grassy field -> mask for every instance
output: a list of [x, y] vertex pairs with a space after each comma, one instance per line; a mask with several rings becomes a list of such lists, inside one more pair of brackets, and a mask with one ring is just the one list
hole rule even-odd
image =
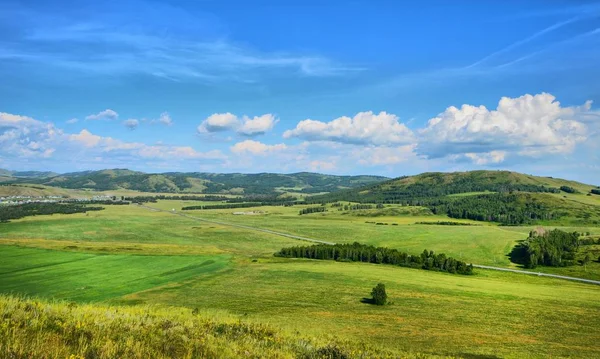
[[[272, 254], [282, 247], [304, 244], [295, 240], [255, 231], [197, 221], [163, 212], [155, 212], [134, 206], [107, 206], [104, 211], [82, 214], [29, 217], [0, 225], [0, 291], [85, 302], [131, 305], [147, 304], [225, 311], [236, 317], [319, 338], [332, 333], [342, 340], [361, 341], [391, 350], [480, 358], [533, 358], [553, 356], [600, 357], [600, 316], [599, 287], [560, 280], [481, 270], [473, 276], [463, 276], [381, 265], [273, 258]], [[323, 214], [298, 215], [298, 211], [306, 206], [282, 207], [278, 206], [223, 210], [185, 211], [191, 215], [338, 242], [359, 242], [401, 249], [417, 254], [426, 248], [479, 264], [511, 266], [506, 255], [517, 241], [526, 237], [531, 227], [500, 227], [495, 225], [459, 226], [422, 225], [415, 222], [449, 220], [445, 217], [428, 215], [415, 208], [391, 217], [389, 211], [355, 211], [347, 213], [333, 209]], [[377, 308], [360, 302], [379, 281], [386, 284], [392, 305]], [[600, 277], [600, 263], [593, 262], [585, 268], [577, 265], [575, 274]], [[150, 205], [168, 210], [198, 203], [194, 201], [162, 201]], [[238, 211], [249, 212], [254, 210], [265, 212], [257, 215], [232, 215]], [[598, 228], [565, 228], [599, 234]]]
[[22, 248], [10, 246], [2, 246], [2, 261], [0, 265], [0, 278], [3, 293], [35, 295], [43, 294], [44, 296], [81, 301], [103, 301], [174, 282], [182, 281], [205, 274], [221, 270], [228, 266], [229, 255], [198, 256], [170, 256], [110, 255], [66, 252], [31, 248]]
[[147, 306], [121, 307], [102, 305], [75, 305], [71, 303], [31, 300], [0, 295], [0, 317], [4, 318], [0, 326], [0, 356], [4, 358], [67, 358], [71, 359], [94, 358], [102, 359], [125, 358], [208, 358], [212, 359], [233, 358], [300, 358], [307, 359], [340, 358], [374, 359], [387, 358], [420, 359], [436, 359], [441, 357], [422, 354], [384, 350], [359, 343], [338, 340], [329, 335], [317, 338], [284, 331], [247, 320], [242, 321], [237, 317], [213, 310], [196, 312], [185, 308]]

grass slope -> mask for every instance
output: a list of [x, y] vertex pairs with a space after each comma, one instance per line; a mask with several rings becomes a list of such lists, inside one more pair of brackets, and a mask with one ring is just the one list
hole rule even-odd
[[312, 338], [296, 334], [289, 334], [261, 324], [246, 322], [225, 314], [212, 312], [197, 314], [188, 309], [168, 307], [115, 307], [92, 305], [74, 305], [61, 302], [50, 302], [0, 296], [0, 316], [4, 319], [0, 326], [0, 356], [8, 358], [68, 358], [72, 359], [95, 358], [101, 359], [124, 358], [304, 358], [308, 359], [327, 358], [435, 358], [427, 355], [385, 351], [357, 343], [325, 338]]
[[[25, 293], [42, 297], [88, 302], [135, 305], [140, 304], [222, 310], [239, 317], [320, 338], [332, 333], [341, 340], [368, 342], [372, 345], [398, 351], [477, 358], [598, 357], [600, 353], [595, 343], [600, 342], [599, 287], [554, 279], [480, 270], [473, 276], [461, 276], [381, 265], [272, 258], [276, 250], [301, 242], [264, 233], [201, 222], [161, 212], [154, 212], [133, 206], [107, 206], [104, 211], [83, 215], [30, 217], [0, 225], [0, 291], [4, 293]], [[189, 211], [190, 215], [264, 228], [337, 242], [360, 242], [391, 247], [418, 254], [425, 248], [476, 263], [509, 266], [506, 255], [517, 240], [525, 238], [532, 227], [416, 225], [420, 221], [449, 220], [442, 216], [427, 215], [413, 207], [390, 206], [382, 210], [341, 211], [328, 207], [328, 212], [299, 216], [298, 210], [307, 206], [247, 208], [243, 211], [261, 210], [260, 215], [233, 215], [234, 210]], [[386, 284], [392, 305], [377, 308], [360, 302], [379, 281]], [[176, 208], [190, 201], [158, 201], [157, 207]], [[592, 262], [584, 269], [589, 276], [600, 274], [600, 263]], [[564, 229], [600, 233], [598, 227]], [[28, 337], [23, 337], [18, 347], [23, 348]], [[47, 336], [31, 343], [43, 343]], [[290, 352], [278, 357], [294, 357]], [[374, 221], [389, 225], [375, 225]]]

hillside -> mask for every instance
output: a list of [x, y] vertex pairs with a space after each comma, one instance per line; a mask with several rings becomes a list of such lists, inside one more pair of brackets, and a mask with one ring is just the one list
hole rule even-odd
[[369, 201], [374, 202], [381, 201], [388, 202], [401, 201], [405, 199], [436, 197], [460, 194], [467, 194], [481, 192], [509, 192], [513, 191], [528, 192], [538, 192], [561, 193], [560, 187], [564, 186], [572, 188], [584, 194], [589, 193], [595, 186], [584, 184], [578, 182], [547, 177], [541, 177], [506, 171], [470, 171], [449, 173], [433, 172], [425, 173], [414, 176], [406, 176], [358, 188], [322, 196], [323, 199], [333, 199], [337, 197], [341, 200], [351, 200], [359, 202]]
[[[403, 177], [366, 186], [313, 197], [310, 201], [319, 202], [349, 201], [364, 203], [390, 203], [425, 206], [430, 208], [434, 213], [447, 215], [453, 218], [458, 218], [497, 222], [505, 224], [521, 224], [545, 221], [585, 224], [600, 224], [600, 196], [589, 193], [597, 187], [573, 181], [546, 177], [541, 177], [506, 171], [472, 171], [468, 172], [442, 173], [438, 172]], [[565, 217], [570, 219], [564, 222]]]
[[0, 314], [8, 325], [0, 325], [0, 356], [10, 358], [207, 358], [398, 358], [434, 358], [438, 356], [410, 353], [389, 352], [357, 343], [302, 337], [299, 333], [288, 334], [258, 323], [243, 322], [233, 316], [217, 312], [209, 313], [180, 308], [122, 307], [111, 307], [103, 305], [80, 305], [47, 302], [0, 296]]
[[383, 181], [388, 178], [377, 176], [338, 176], [304, 172], [291, 174], [273, 174], [269, 173], [249, 174], [234, 173], [230, 174], [200, 173], [184, 173], [176, 172], [157, 174], [152, 174], [121, 169], [111, 169], [107, 170], [78, 172], [35, 178], [18, 178], [13, 175], [4, 178], [3, 183], [44, 185], [69, 189], [83, 189], [101, 191], [125, 189], [146, 192], [177, 193], [205, 193], [263, 195], [276, 195], [288, 192], [308, 194], [330, 192], [367, 185]]

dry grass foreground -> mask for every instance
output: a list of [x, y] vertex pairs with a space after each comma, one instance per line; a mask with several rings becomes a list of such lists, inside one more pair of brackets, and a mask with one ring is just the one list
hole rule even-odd
[[216, 312], [200, 313], [188, 309], [176, 308], [136, 306], [132, 307], [113, 307], [101, 305], [76, 305], [72, 303], [40, 301], [0, 295], [0, 358], [63, 358], [72, 359], [97, 358], [333, 358], [441, 358], [429, 355], [383, 351], [363, 344], [337, 340], [333, 338], [311, 338], [279, 331], [261, 324], [241, 321], [225, 314]]

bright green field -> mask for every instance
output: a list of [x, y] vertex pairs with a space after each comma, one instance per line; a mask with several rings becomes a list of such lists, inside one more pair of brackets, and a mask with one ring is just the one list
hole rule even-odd
[[[197, 221], [167, 213], [151, 211], [133, 206], [107, 206], [106, 210], [84, 214], [31, 217], [0, 225], [0, 291], [80, 301], [131, 304], [147, 303], [226, 311], [247, 318], [315, 336], [327, 334], [409, 351], [487, 357], [600, 357], [600, 287], [561, 280], [481, 270], [473, 276], [463, 276], [381, 265], [272, 258], [272, 254], [282, 247], [306, 243], [270, 234]], [[324, 214], [298, 215], [299, 206], [289, 207], [267, 207], [185, 212], [191, 215], [264, 228], [337, 242], [359, 242], [393, 247], [417, 254], [425, 248], [481, 264], [511, 266], [506, 255], [517, 240], [525, 238], [531, 227], [417, 225], [418, 221], [449, 220], [445, 217], [425, 216], [420, 212], [398, 216], [363, 216], [369, 212], [342, 213], [334, 209]], [[375, 307], [360, 302], [379, 281], [385, 283], [393, 306]], [[166, 201], [151, 206], [181, 209], [182, 201]], [[588, 277], [599, 273], [600, 263], [592, 263], [585, 268]], [[253, 210], [264, 211], [263, 215], [232, 215], [237, 211], [249, 212]], [[600, 234], [599, 228], [588, 228], [593, 233]], [[367, 222], [389, 223], [376, 225]]]
[[103, 255], [83, 253], [73, 253], [31, 248], [21, 248], [10, 246], [1, 246], [2, 260], [0, 264], [0, 282], [4, 293], [35, 295], [41, 294], [45, 296], [80, 301], [99, 301], [117, 298], [121, 296], [174, 282], [184, 281], [199, 275], [218, 271], [226, 267], [229, 255], [211, 256], [150, 256], [128, 255]]

